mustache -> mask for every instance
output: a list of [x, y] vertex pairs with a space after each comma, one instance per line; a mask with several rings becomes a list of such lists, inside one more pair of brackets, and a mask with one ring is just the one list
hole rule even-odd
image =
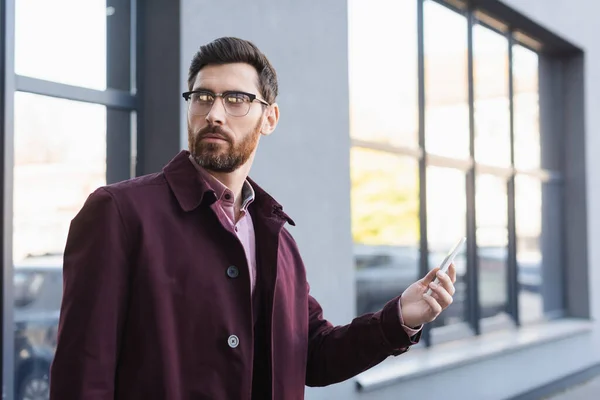
[[224, 129], [219, 126], [213, 126], [209, 125], [201, 129], [197, 132], [197, 140], [199, 140], [206, 136], [216, 136], [231, 143], [231, 139], [228, 133]]

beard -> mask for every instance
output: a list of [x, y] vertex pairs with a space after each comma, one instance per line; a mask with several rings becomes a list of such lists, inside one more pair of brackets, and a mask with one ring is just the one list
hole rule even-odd
[[[190, 153], [199, 166], [203, 168], [214, 172], [229, 173], [234, 171], [246, 163], [255, 150], [259, 141], [262, 122], [262, 117], [253, 129], [241, 138], [242, 139], [236, 144], [231, 137], [224, 129], [217, 125], [209, 125], [195, 133], [191, 131], [188, 123], [188, 141]], [[226, 141], [221, 143], [206, 142], [201, 139], [208, 134], [216, 134], [222, 137]]]

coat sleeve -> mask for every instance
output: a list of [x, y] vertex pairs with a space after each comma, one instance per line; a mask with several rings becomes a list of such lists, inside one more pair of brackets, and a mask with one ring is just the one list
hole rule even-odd
[[81, 210], [71, 223], [64, 255], [63, 274], [63, 294], [56, 352], [50, 371], [50, 400], [114, 400], [114, 387], [116, 366], [125, 316], [128, 274], [129, 243], [122, 218], [114, 198], [106, 189], [101, 188], [91, 194]]
[[323, 318], [323, 311], [316, 299], [309, 295], [308, 299], [309, 315], [309, 336], [306, 381], [306, 386], [324, 386], [340, 382], [350, 378], [378, 364], [391, 355], [395, 356], [406, 352], [410, 345], [416, 344], [420, 338], [421, 332], [412, 337], [408, 335], [401, 325], [398, 306], [399, 296], [388, 302], [383, 309], [375, 313], [366, 314], [356, 318], [348, 325], [335, 327], [329, 322]]

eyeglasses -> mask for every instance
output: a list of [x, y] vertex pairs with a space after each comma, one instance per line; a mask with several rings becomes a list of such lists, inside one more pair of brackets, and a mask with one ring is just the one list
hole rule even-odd
[[230, 115], [236, 117], [242, 117], [247, 115], [253, 102], [257, 101], [264, 105], [269, 106], [270, 104], [263, 100], [256, 97], [256, 95], [239, 91], [228, 91], [221, 93], [215, 93], [204, 90], [197, 90], [193, 91], [182, 93], [183, 98], [188, 102], [189, 108], [189, 112], [194, 115], [203, 116], [208, 115], [217, 97], [222, 97], [225, 111]]

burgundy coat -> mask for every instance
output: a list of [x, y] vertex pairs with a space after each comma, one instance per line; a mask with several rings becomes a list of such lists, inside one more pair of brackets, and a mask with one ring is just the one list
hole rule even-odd
[[[214, 211], [216, 197], [190, 162], [188, 152], [182, 151], [161, 172], [97, 189], [88, 199], [80, 212], [72, 221], [64, 256], [64, 290], [56, 355], [51, 368], [51, 400], [150, 400], [249, 399], [252, 385], [253, 361], [253, 326], [249, 277], [244, 250], [234, 232], [220, 223]], [[358, 317], [350, 325], [334, 327], [323, 318], [320, 304], [310, 296], [303, 262], [293, 238], [284, 227], [285, 222], [293, 223], [274, 199], [252, 182], [257, 196], [250, 208], [262, 257], [258, 269], [270, 268], [275, 278], [270, 288], [272, 391], [274, 399], [303, 399], [305, 385], [321, 386], [343, 381], [379, 363], [390, 355], [402, 354], [413, 343], [401, 327], [398, 314], [398, 298], [392, 300], [379, 312]]]

